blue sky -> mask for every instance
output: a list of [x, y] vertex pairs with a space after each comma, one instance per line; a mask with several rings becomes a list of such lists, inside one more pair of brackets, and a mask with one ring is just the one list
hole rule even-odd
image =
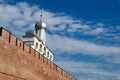
[[35, 23], [39, 21], [40, 10], [42, 9], [43, 11], [43, 18], [44, 20], [47, 24], [47, 44], [50, 49], [54, 52], [54, 62], [61, 67], [66, 71], [67, 71], [74, 76], [79, 80], [120, 80], [120, 26], [120, 0], [49, 0], [51, 1], [39, 0], [0, 0], [0, 26], [4, 27], [20, 38], [25, 32], [26, 31], [30, 29], [34, 30], [34, 27]]

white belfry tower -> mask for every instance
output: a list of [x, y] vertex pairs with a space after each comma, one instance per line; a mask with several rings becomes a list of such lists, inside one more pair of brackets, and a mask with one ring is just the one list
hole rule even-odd
[[40, 16], [40, 21], [39, 22], [35, 24], [35, 32], [32, 31], [34, 30], [30, 30], [26, 31], [25, 35], [23, 35], [23, 41], [34, 49], [42, 55], [51, 61], [53, 61], [53, 58], [54, 56], [51, 50], [47, 47], [46, 42], [46, 25], [42, 19], [42, 12]]
[[44, 44], [45, 44], [46, 40], [46, 33], [45, 35], [46, 29], [46, 25], [43, 21], [42, 18], [42, 14], [41, 12], [40, 18], [40, 22], [36, 23], [35, 27], [36, 33], [37, 36], [41, 39]]

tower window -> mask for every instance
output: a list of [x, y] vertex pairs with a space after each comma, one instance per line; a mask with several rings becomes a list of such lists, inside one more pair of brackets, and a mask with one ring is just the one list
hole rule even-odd
[[52, 55], [50, 55], [50, 60], [52, 60]]
[[38, 46], [38, 43], [36, 41], [36, 45], [35, 47], [37, 50]]
[[39, 51], [42, 52], [42, 44], [40, 44], [40, 48]]
[[44, 46], [44, 51], [43, 55], [46, 55], [46, 48]]
[[49, 50], [47, 53], [47, 58], [49, 58]]

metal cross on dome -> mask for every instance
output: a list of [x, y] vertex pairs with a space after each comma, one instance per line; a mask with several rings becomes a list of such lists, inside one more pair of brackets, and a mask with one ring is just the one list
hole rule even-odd
[[41, 11], [40, 16], [40, 21], [42, 21], [43, 13], [42, 9]]

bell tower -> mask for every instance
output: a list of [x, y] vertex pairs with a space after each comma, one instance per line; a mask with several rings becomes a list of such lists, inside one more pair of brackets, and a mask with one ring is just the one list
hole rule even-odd
[[46, 23], [43, 21], [42, 16], [43, 18], [42, 13], [41, 11], [40, 20], [40, 21], [36, 23], [34, 27], [35, 27], [35, 32], [32, 30], [28, 30], [25, 34], [24, 36], [23, 34], [23, 41], [37, 51], [42, 55], [51, 61], [53, 61], [53, 56], [54, 56], [51, 50], [47, 47], [46, 42]]
[[35, 30], [36, 34], [41, 41], [45, 44], [46, 42], [46, 32], [45, 34], [46, 30], [46, 23], [43, 21], [42, 16], [43, 18], [42, 13], [42, 11], [40, 17], [40, 22], [36, 23], [35, 26]]

